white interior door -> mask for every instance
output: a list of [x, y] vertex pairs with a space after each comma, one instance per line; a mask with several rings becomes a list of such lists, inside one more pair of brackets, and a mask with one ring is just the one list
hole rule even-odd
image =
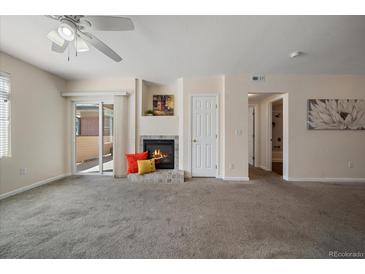
[[253, 106], [249, 106], [249, 112], [248, 119], [249, 117], [248, 126], [248, 139], [249, 155], [248, 160], [249, 158], [249, 163], [250, 165], [254, 165], [254, 146], [255, 146], [254, 142], [255, 120], [255, 115], [254, 108]]
[[216, 144], [217, 140], [216, 123], [217, 104], [215, 96], [194, 96], [192, 99], [192, 170], [192, 176], [207, 177], [215, 177], [217, 173]]

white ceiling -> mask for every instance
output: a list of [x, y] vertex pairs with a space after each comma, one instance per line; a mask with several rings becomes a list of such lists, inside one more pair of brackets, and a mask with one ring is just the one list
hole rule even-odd
[[[211, 75], [229, 73], [318, 74], [365, 74], [365, 16], [130, 16], [135, 24], [135, 32], [94, 32], [98, 37], [109, 45], [125, 59], [117, 64], [94, 49], [68, 61], [66, 55], [52, 52], [46, 34], [57, 26], [57, 22], [43, 16], [0, 16], [0, 50], [68, 79], [75, 79], [108, 76], [139, 77], [151, 81], [162, 83], [169, 83], [180, 77]], [[295, 50], [300, 50], [308, 54], [295, 59], [288, 58], [288, 54]]]

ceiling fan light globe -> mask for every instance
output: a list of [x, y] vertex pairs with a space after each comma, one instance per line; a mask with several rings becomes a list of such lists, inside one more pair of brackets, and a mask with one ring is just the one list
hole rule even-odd
[[76, 39], [75, 40], [75, 45], [77, 52], [85, 52], [89, 51], [89, 48], [85, 41], [81, 40], [83, 39], [78, 38]]
[[63, 47], [63, 46], [65, 42], [65, 40], [61, 37], [60, 36], [57, 31], [54, 30], [52, 31], [47, 34], [47, 38], [54, 43], [61, 47]]
[[66, 36], [71, 36], [72, 35], [72, 31], [66, 27], [64, 27], [63, 26], [62, 31]]
[[66, 21], [65, 20], [58, 28], [58, 32], [60, 36], [64, 39], [68, 41], [71, 41], [75, 39], [75, 30], [74, 26], [71, 25], [73, 24]]

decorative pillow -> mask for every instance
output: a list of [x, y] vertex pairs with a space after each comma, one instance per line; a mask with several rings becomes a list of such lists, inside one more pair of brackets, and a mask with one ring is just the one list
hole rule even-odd
[[138, 173], [138, 169], [137, 160], [146, 160], [148, 157], [148, 151], [145, 152], [133, 154], [127, 154], [125, 155], [127, 159], [128, 165], [128, 174], [133, 173]]
[[156, 171], [155, 164], [155, 160], [153, 159], [149, 159], [151, 160], [137, 160], [138, 168], [138, 174], [142, 175], [148, 173]]

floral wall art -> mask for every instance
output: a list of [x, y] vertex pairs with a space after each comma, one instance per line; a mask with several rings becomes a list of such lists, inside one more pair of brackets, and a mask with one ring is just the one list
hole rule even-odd
[[308, 116], [307, 121], [308, 129], [315, 130], [365, 130], [365, 99], [308, 99]]

